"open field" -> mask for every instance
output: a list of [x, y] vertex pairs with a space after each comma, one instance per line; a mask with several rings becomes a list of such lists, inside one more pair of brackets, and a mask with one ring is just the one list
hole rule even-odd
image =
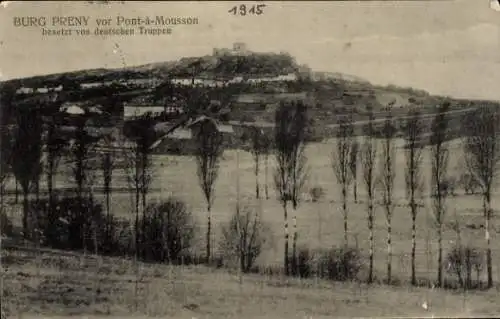
[[452, 317], [495, 316], [500, 310], [497, 290], [469, 294], [431, 289], [374, 285], [370, 287], [357, 283], [335, 283], [322, 281], [248, 275], [240, 277], [235, 273], [198, 266], [186, 267], [145, 264], [139, 264], [139, 280], [137, 297], [135, 291], [136, 268], [132, 261], [115, 258], [98, 258], [47, 250], [37, 259], [32, 251], [16, 250], [3, 250], [2, 261], [6, 269], [4, 276], [4, 298], [2, 306], [10, 316], [21, 318], [66, 317], [83, 316], [87, 318], [119, 318], [152, 316], [166, 318], [316, 318], [369, 317], [424, 317], [441, 316]]
[[[305, 190], [306, 194], [309, 187], [319, 185], [325, 189], [327, 195], [318, 202], [303, 201], [296, 212], [299, 236], [298, 245], [313, 248], [341, 245], [343, 238], [342, 214], [339, 210], [340, 204], [338, 200], [339, 192], [330, 163], [330, 155], [333, 148], [333, 140], [320, 143], [311, 144], [308, 149], [310, 170], [310, 177]], [[149, 196], [149, 202], [157, 201], [172, 195], [185, 200], [195, 215], [198, 227], [196, 249], [197, 253], [203, 254], [206, 222], [206, 205], [199, 186], [196, 174], [196, 163], [192, 157], [156, 156], [154, 160], [153, 183], [151, 187], [162, 191], [152, 191]], [[263, 220], [271, 225], [273, 240], [268, 243], [258, 260], [258, 265], [278, 265], [282, 264], [283, 248], [283, 211], [275, 196], [272, 175], [274, 164], [270, 156], [269, 183], [270, 199], [257, 201], [255, 197], [255, 188], [254, 163], [251, 154], [239, 151], [240, 183], [243, 203], [260, 210]], [[399, 139], [398, 144], [395, 196], [397, 204], [393, 219], [393, 276], [405, 282], [410, 276], [411, 226], [410, 212], [406, 206], [404, 182], [405, 156]], [[236, 151], [227, 151], [224, 155], [216, 188], [216, 197], [213, 209], [214, 247], [216, 247], [220, 237], [221, 226], [228, 221], [234, 212], [236, 203]], [[457, 190], [458, 196], [449, 198], [447, 204], [447, 218], [445, 225], [450, 226], [457, 215], [461, 224], [462, 234], [462, 242], [478, 247], [484, 247], [484, 230], [478, 227], [482, 223], [481, 200], [479, 196], [463, 195], [462, 190]], [[435, 279], [437, 264], [437, 243], [430, 200], [424, 197], [426, 207], [421, 209], [417, 218], [417, 277]], [[364, 188], [359, 174], [358, 181], [359, 202], [354, 204], [351, 196], [349, 207], [349, 238], [351, 246], [357, 245], [367, 256], [369, 247]], [[385, 278], [386, 240], [387, 235], [384, 212], [381, 207], [377, 207], [375, 226], [375, 276], [380, 279]], [[133, 218], [133, 195], [124, 193], [119, 193], [112, 196], [112, 213], [123, 218]], [[498, 216], [493, 216], [492, 223], [493, 272], [495, 280], [500, 280], [500, 250], [495, 245], [500, 227]], [[456, 170], [460, 162], [461, 151], [459, 142], [453, 140], [450, 144], [451, 157], [450, 172], [457, 174]], [[445, 252], [454, 245], [457, 237], [454, 231], [449, 227], [445, 227], [443, 244]], [[116, 172], [115, 186], [126, 187], [126, 178], [124, 172]], [[428, 186], [430, 169], [428, 154], [424, 156], [424, 175]], [[18, 220], [21, 213], [21, 205], [12, 205], [9, 215]], [[58, 185], [69, 185], [68, 177], [59, 177]], [[495, 210], [499, 209], [498, 193], [494, 195], [493, 206]], [[465, 228], [466, 223], [477, 225], [476, 229]], [[259, 180], [264, 183], [264, 163]], [[99, 178], [95, 177], [94, 187], [99, 186]], [[97, 198], [105, 199], [98, 193]], [[265, 194], [262, 187], [261, 194]]]

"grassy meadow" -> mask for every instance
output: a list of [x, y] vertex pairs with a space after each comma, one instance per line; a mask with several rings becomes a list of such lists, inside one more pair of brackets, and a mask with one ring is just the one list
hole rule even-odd
[[[257, 262], [260, 265], [281, 265], [283, 253], [283, 210], [276, 197], [272, 175], [275, 167], [273, 156], [269, 156], [269, 172], [268, 181], [270, 198], [266, 200], [264, 194], [264, 162], [262, 157], [260, 176], [261, 200], [255, 199], [254, 159], [249, 152], [229, 150], [224, 153], [216, 186], [214, 206], [212, 210], [213, 226], [213, 247], [217, 247], [221, 234], [221, 227], [230, 220], [236, 206], [237, 163], [236, 159], [239, 155], [239, 172], [241, 201], [243, 205], [259, 210], [263, 220], [271, 226], [271, 238]], [[289, 208], [290, 218], [296, 213], [299, 237], [298, 246], [310, 248], [340, 246], [343, 242], [343, 216], [340, 210], [340, 192], [331, 165], [331, 156], [334, 146], [334, 139], [308, 145], [307, 151], [309, 170], [309, 178], [304, 189], [304, 198], [296, 212]], [[170, 196], [175, 196], [185, 201], [195, 216], [198, 230], [195, 248], [202, 255], [205, 248], [206, 204], [199, 185], [196, 173], [196, 163], [194, 157], [161, 155], [153, 157], [152, 182], [148, 202], [160, 201]], [[405, 159], [402, 140], [396, 140], [397, 154], [396, 162], [395, 197], [396, 206], [393, 218], [393, 277], [405, 282], [410, 277], [411, 227], [410, 211], [406, 206], [404, 181]], [[448, 197], [443, 246], [445, 252], [455, 244], [458, 235], [450, 227], [457, 217], [462, 229], [462, 243], [484, 248], [484, 229], [466, 229], [466, 224], [482, 224], [482, 203], [479, 195], [464, 195], [463, 190], [457, 189], [457, 197]], [[417, 218], [417, 277], [435, 279], [437, 263], [437, 240], [431, 202], [424, 190], [423, 200], [425, 207], [420, 208]], [[358, 202], [355, 203], [351, 191], [348, 208], [349, 244], [358, 247], [368, 256], [369, 245], [364, 185], [362, 179], [361, 167], [358, 167]], [[384, 209], [376, 205], [375, 231], [375, 276], [380, 279], [385, 278], [386, 262], [386, 225]], [[112, 213], [123, 218], [133, 218], [134, 199], [132, 193], [118, 192], [112, 195]], [[449, 141], [450, 155], [449, 173], [458, 177], [462, 151], [460, 141]], [[493, 216], [492, 221], [492, 243], [494, 263], [494, 280], [500, 280], [500, 252], [495, 246], [497, 232], [500, 228], [498, 216]], [[429, 186], [430, 162], [429, 153], [427, 148], [424, 152], [422, 170], [425, 188]], [[317, 202], [308, 201], [308, 189], [320, 185], [325, 191], [325, 196]], [[114, 187], [127, 187], [126, 172], [117, 170], [114, 174]], [[69, 185], [70, 181], [63, 166], [56, 185]], [[9, 214], [15, 219], [21, 215], [21, 205], [13, 205]], [[93, 187], [99, 187], [100, 182], [99, 172], [95, 172]], [[500, 203], [494, 195], [493, 206], [495, 210]], [[104, 202], [104, 197], [99, 194], [95, 195]]]
[[497, 291], [480, 291], [464, 294], [436, 289], [412, 287], [398, 287], [375, 284], [369, 287], [361, 283], [317, 281], [313, 279], [270, 277], [259, 275], [246, 275], [240, 279], [236, 273], [200, 266], [173, 267], [168, 265], [139, 263], [139, 278], [136, 296], [135, 289], [136, 268], [132, 261], [121, 258], [83, 256], [79, 254], [45, 250], [37, 260], [33, 252], [7, 250], [1, 253], [5, 269], [3, 309], [14, 318], [68, 318], [78, 316], [82, 318], [144, 318], [149, 317], [170, 318], [290, 318], [409, 317], [454, 317], [495, 316], [500, 310]]
[[[360, 282], [332, 282], [316, 279], [303, 279], [250, 273], [240, 278], [234, 270], [208, 268], [203, 266], [172, 266], [160, 264], [139, 263], [138, 296], [135, 295], [136, 268], [130, 259], [92, 256], [46, 249], [39, 256], [32, 250], [2, 250], [2, 262], [4, 266], [4, 308], [11, 315], [55, 315], [129, 316], [156, 316], [172, 318], [300, 318], [399, 316], [464, 316], [493, 315], [500, 311], [497, 301], [498, 288], [471, 293], [410, 286], [411, 219], [409, 210], [406, 206], [404, 180], [405, 159], [402, 140], [397, 140], [395, 199], [397, 204], [393, 219], [393, 277], [402, 284], [393, 286], [380, 284], [386, 275], [386, 227], [384, 211], [380, 206], [376, 206], [375, 237], [375, 283], [369, 287]], [[220, 242], [222, 226], [230, 220], [236, 205], [237, 155], [239, 159], [240, 190], [243, 205], [259, 210], [264, 221], [271, 226], [270, 239], [256, 263], [260, 266], [281, 266], [283, 253], [283, 211], [276, 197], [272, 176], [275, 165], [270, 155], [268, 183], [271, 198], [264, 199], [264, 161], [260, 171], [261, 199], [255, 200], [254, 160], [251, 154], [243, 151], [227, 150], [221, 163], [213, 211], [213, 248]], [[308, 145], [309, 178], [304, 191], [304, 198], [296, 212], [299, 236], [298, 246], [308, 248], [339, 246], [343, 243], [343, 217], [340, 209], [339, 190], [331, 165], [331, 156], [334, 140]], [[153, 202], [174, 196], [186, 201], [196, 219], [197, 227], [195, 252], [205, 254], [206, 204], [198, 183], [195, 159], [188, 156], [153, 156], [153, 180], [148, 201]], [[482, 224], [481, 199], [478, 195], [464, 195], [462, 189], [457, 189], [457, 196], [448, 198], [443, 246], [445, 253], [457, 242], [456, 233], [449, 227], [456, 217], [462, 226], [462, 242], [479, 248], [484, 246], [484, 229], [468, 229], [465, 224]], [[421, 208], [417, 220], [417, 278], [436, 280], [437, 242], [430, 199], [424, 193], [425, 208]], [[350, 245], [359, 246], [367, 260], [369, 247], [365, 194], [360, 167], [358, 178], [358, 202], [354, 203], [351, 191], [348, 208], [349, 236]], [[123, 192], [112, 194], [112, 213], [123, 218], [133, 218], [133, 195]], [[457, 175], [462, 152], [460, 142], [450, 141], [450, 173]], [[496, 246], [498, 232], [492, 231], [494, 281], [500, 281], [500, 252]], [[8, 215], [20, 225], [21, 200], [16, 206], [9, 195]], [[308, 189], [320, 185], [325, 191], [325, 196], [315, 203], [308, 199]], [[56, 185], [69, 187], [68, 169], [62, 164]], [[126, 172], [117, 170], [114, 179], [114, 187], [127, 186]], [[430, 169], [429, 152], [425, 149], [423, 172], [428, 187]], [[94, 172], [93, 188], [101, 184], [99, 172]], [[499, 216], [493, 216], [493, 229], [500, 229]], [[498, 209], [497, 193], [493, 201], [493, 208]], [[104, 195], [97, 193], [97, 197], [104, 203]], [[365, 277], [368, 272], [365, 268], [359, 276]]]

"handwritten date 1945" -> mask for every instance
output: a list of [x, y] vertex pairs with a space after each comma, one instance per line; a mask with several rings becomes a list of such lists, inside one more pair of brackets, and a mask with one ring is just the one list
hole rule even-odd
[[242, 5], [237, 5], [232, 7], [228, 12], [234, 15], [244, 16], [249, 15], [260, 15], [264, 13], [264, 8], [267, 6], [264, 4], [254, 5], [250, 5], [240, 4]]

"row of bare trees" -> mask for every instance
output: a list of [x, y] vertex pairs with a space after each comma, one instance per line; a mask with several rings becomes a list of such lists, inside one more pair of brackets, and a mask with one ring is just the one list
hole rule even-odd
[[[28, 197], [33, 190], [38, 194], [40, 176], [45, 169], [50, 208], [54, 201], [55, 177], [62, 154], [72, 155], [72, 174], [76, 188], [76, 198], [80, 203], [92, 195], [92, 184], [90, 158], [97, 140], [104, 139], [105, 144], [112, 145], [112, 141], [102, 136], [94, 137], [85, 130], [86, 117], [77, 120], [72, 144], [68, 145], [58, 134], [57, 119], [53, 116], [44, 116], [33, 109], [20, 109], [15, 112], [15, 126], [10, 133], [7, 123], [2, 123], [2, 183], [0, 191], [3, 202], [4, 182], [11, 171], [23, 190], [23, 231], [27, 237], [29, 216]], [[356, 137], [352, 115], [339, 116], [336, 141], [332, 155], [332, 167], [339, 185], [344, 231], [344, 247], [349, 246], [349, 188], [354, 181], [354, 200], [357, 201], [357, 183], [358, 159], [361, 165], [362, 180], [367, 196], [366, 206], [370, 245], [369, 254], [369, 282], [373, 282], [374, 252], [374, 222], [376, 205], [380, 204], [385, 213], [387, 232], [387, 281], [392, 281], [392, 220], [395, 208], [394, 183], [396, 176], [396, 152], [395, 139], [397, 128], [391, 115], [387, 116], [381, 128], [375, 126], [374, 114], [370, 110], [368, 123], [363, 130], [364, 139], [361, 144]], [[256, 197], [260, 197], [259, 176], [261, 157], [264, 156], [266, 177], [265, 197], [269, 197], [267, 186], [268, 158], [272, 146], [276, 161], [274, 182], [284, 213], [284, 262], [286, 274], [296, 271], [298, 234], [296, 220], [296, 213], [308, 174], [307, 160], [305, 151], [308, 131], [307, 106], [300, 102], [280, 105], [275, 114], [276, 127], [272, 141], [257, 129], [251, 137], [251, 150], [255, 161]], [[497, 136], [500, 120], [499, 112], [487, 107], [481, 107], [470, 116], [465, 124], [464, 150], [465, 168], [481, 187], [485, 228], [488, 286], [493, 285], [490, 228], [492, 194], [500, 157]], [[435, 217], [439, 250], [438, 259], [438, 282], [442, 287], [444, 278], [443, 273], [442, 234], [447, 207], [448, 186], [450, 178], [448, 170], [450, 156], [447, 144], [449, 137], [449, 105], [441, 105], [430, 126], [431, 187], [432, 209]], [[412, 241], [411, 254], [411, 282], [416, 285], [416, 221], [423, 199], [424, 184], [423, 167], [424, 150], [423, 137], [427, 128], [418, 110], [410, 110], [409, 118], [400, 128], [406, 140], [405, 155], [406, 162], [404, 175], [408, 207], [410, 212]], [[211, 213], [215, 196], [215, 185], [218, 175], [221, 157], [224, 149], [222, 136], [210, 120], [199, 127], [196, 135], [198, 179], [207, 204], [207, 222], [206, 255], [208, 263], [212, 254], [211, 240], [212, 224]], [[139, 227], [139, 214], [146, 211], [147, 197], [152, 179], [151, 145], [157, 138], [154, 133], [152, 120], [145, 118], [132, 125], [135, 147], [126, 155], [129, 180], [134, 189], [135, 201], [135, 228]], [[113, 172], [116, 162], [114, 153], [106, 152], [101, 154], [100, 165], [102, 172], [107, 215], [110, 215]], [[292, 259], [289, 255], [289, 203], [293, 209]], [[136, 251], [140, 251], [141, 238], [135, 238]], [[49, 220], [53, 221], [57, 217], [49, 212]], [[381, 144], [375, 136], [381, 136]]]
[[464, 147], [466, 168], [480, 186], [483, 203], [483, 213], [486, 247], [487, 281], [488, 287], [492, 287], [493, 283], [491, 246], [490, 235], [491, 228], [490, 221], [492, 214], [492, 195], [499, 168], [500, 160], [499, 138], [500, 128], [500, 112], [496, 109], [490, 106], [483, 106], [474, 112], [470, 118], [465, 121], [465, 128], [468, 133], [465, 139]]
[[[378, 201], [385, 212], [387, 232], [387, 281], [392, 281], [392, 219], [395, 207], [394, 192], [394, 183], [396, 176], [396, 157], [394, 141], [398, 128], [389, 112], [381, 128], [375, 129], [373, 115], [370, 111], [368, 123], [363, 129], [364, 141], [360, 146], [357, 140], [352, 119], [349, 114], [339, 117], [336, 142], [332, 156], [332, 165], [339, 187], [342, 206], [341, 210], [344, 220], [344, 245], [348, 246], [348, 197], [350, 186], [356, 179], [357, 168], [355, 163], [359, 157], [361, 163], [362, 179], [367, 198], [367, 216], [370, 246], [369, 253], [369, 282], [373, 282], [373, 268], [374, 240], [373, 235], [374, 203]], [[450, 133], [454, 128], [450, 124], [450, 104], [440, 105], [429, 127], [425, 123], [424, 119], [418, 109], [410, 110], [408, 120], [399, 127], [406, 139], [405, 152], [405, 167], [404, 174], [407, 201], [410, 213], [411, 225], [411, 284], [417, 285], [415, 261], [417, 236], [416, 232], [417, 218], [420, 209], [424, 204], [424, 187], [423, 164], [425, 147], [429, 143], [430, 171], [430, 193], [438, 246], [437, 284], [442, 287], [444, 283], [443, 266], [443, 234], [447, 209], [447, 200], [453, 179], [449, 172], [449, 164], [450, 152], [448, 144]], [[483, 202], [483, 212], [486, 244], [487, 284], [489, 288], [493, 285], [490, 241], [491, 197], [500, 159], [498, 148], [499, 112], [489, 107], [484, 106], [479, 108], [466, 118], [462, 126], [466, 135], [463, 139], [463, 147], [465, 162], [464, 170], [480, 185]], [[379, 143], [375, 135], [381, 136], [381, 153], [379, 157]], [[355, 202], [357, 196], [354, 186]], [[430, 128], [430, 134], [424, 134]]]
[[[105, 134], [91, 134], [87, 127], [90, 114], [85, 113], [72, 119], [74, 128], [70, 137], [62, 133], [61, 126], [64, 115], [58, 112], [61, 102], [56, 98], [49, 102], [41, 102], [36, 105], [21, 105], [14, 99], [15, 91], [3, 87], [2, 102], [2, 151], [0, 196], [3, 205], [6, 181], [11, 173], [22, 189], [23, 197], [23, 234], [28, 239], [31, 227], [36, 229], [36, 225], [29, 225], [30, 220], [38, 220], [29, 207], [31, 193], [35, 193], [38, 201], [42, 174], [46, 175], [48, 199], [48, 223], [54, 223], [58, 220], [55, 211], [57, 188], [56, 182], [60, 161], [64, 158], [70, 171], [76, 199], [80, 204], [93, 197], [94, 174], [97, 169], [101, 169], [107, 219], [111, 217], [111, 201], [114, 173], [119, 161], [124, 164], [127, 181], [135, 197], [134, 224], [136, 231], [139, 226], [139, 215], [146, 212], [147, 197], [152, 181], [152, 146], [157, 140], [153, 119], [149, 117], [141, 118], [127, 124], [127, 135], [130, 143], [126, 146], [111, 135]], [[211, 235], [211, 213], [214, 197], [214, 189], [223, 148], [222, 136], [213, 125], [216, 121], [209, 121], [202, 122], [195, 137], [199, 183], [207, 202], [208, 217], [207, 242], [207, 262], [211, 255], [210, 239]], [[194, 92], [186, 98], [188, 121], [203, 113], [212, 112], [208, 92]], [[267, 143], [262, 143], [259, 138], [255, 138], [259, 154], [264, 154], [266, 163], [266, 181], [268, 162]], [[136, 236], [135, 245], [138, 254], [141, 250], [142, 239]], [[81, 228], [75, 231], [84, 234], [88, 232], [86, 224], [82, 222]], [[116, 102], [114, 96], [109, 96], [107, 102]], [[49, 233], [43, 234], [50, 238], [58, 235]], [[266, 185], [266, 196], [270, 196]], [[81, 218], [85, 217], [81, 211]]]
[[[396, 175], [396, 157], [394, 141], [397, 131], [393, 118], [389, 112], [381, 129], [382, 144], [381, 155], [378, 160], [378, 142], [374, 137], [376, 133], [373, 114], [369, 113], [369, 124], [364, 129], [365, 139], [361, 147], [355, 137], [352, 119], [348, 115], [340, 118], [337, 133], [337, 142], [332, 158], [332, 165], [340, 187], [344, 225], [344, 245], [348, 247], [348, 191], [351, 183], [356, 180], [358, 154], [361, 161], [363, 180], [367, 195], [367, 213], [370, 247], [369, 282], [373, 282], [373, 260], [374, 248], [373, 228], [376, 198], [379, 197], [381, 205], [384, 209], [387, 228], [387, 281], [392, 281], [392, 219], [395, 207], [394, 192], [394, 183]], [[404, 174], [407, 198], [411, 221], [411, 283], [417, 285], [415, 261], [417, 240], [416, 227], [419, 208], [423, 206], [424, 185], [423, 164], [425, 143], [430, 142], [431, 175], [430, 184], [430, 194], [433, 203], [432, 208], [435, 219], [439, 251], [438, 258], [437, 282], [440, 287], [444, 285], [442, 236], [446, 210], [446, 200], [449, 192], [451, 177], [448, 173], [449, 159], [448, 141], [450, 129], [448, 114], [450, 110], [448, 103], [439, 107], [430, 127], [431, 132], [427, 142], [425, 132], [427, 128], [419, 111], [415, 109], [410, 110], [408, 120], [401, 127], [407, 143], [405, 147], [406, 168]], [[276, 113], [275, 151], [277, 164], [275, 176], [275, 183], [284, 212], [285, 254], [285, 272], [289, 274], [289, 249], [288, 202], [292, 202], [292, 207], [296, 209], [300, 199], [300, 191], [307, 176], [304, 149], [305, 141], [297, 137], [297, 127], [301, 127], [300, 116], [295, 116], [293, 107], [287, 106], [279, 109]], [[490, 108], [484, 107], [477, 110], [465, 126], [468, 133], [464, 140], [464, 150], [467, 165], [465, 169], [481, 184], [484, 204], [485, 232], [487, 243], [488, 286], [492, 286], [491, 263], [491, 250], [489, 246], [489, 225], [492, 182], [498, 161], [495, 119], [497, 115], [492, 113]], [[292, 269], [296, 250], [296, 222], [294, 224], [292, 255]], [[354, 200], [357, 201], [356, 184], [354, 190]]]

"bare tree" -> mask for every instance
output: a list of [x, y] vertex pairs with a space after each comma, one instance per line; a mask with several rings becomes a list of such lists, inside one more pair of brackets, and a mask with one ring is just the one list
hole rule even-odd
[[211, 210], [215, 197], [215, 183], [218, 177], [220, 162], [223, 152], [223, 136], [219, 131], [214, 121], [208, 120], [199, 123], [198, 130], [196, 134], [197, 152], [196, 156], [197, 164], [197, 173], [199, 180], [199, 182], [207, 203], [207, 219], [206, 252], [206, 260], [207, 264], [210, 263], [211, 257]]
[[19, 202], [19, 182], [17, 178], [15, 178], [15, 203], [18, 204]]
[[87, 220], [86, 212], [84, 208], [85, 198], [93, 196], [90, 191], [92, 169], [90, 161], [95, 143], [98, 140], [87, 131], [86, 124], [89, 117], [86, 112], [76, 119], [76, 123], [75, 132], [72, 145], [70, 149], [73, 164], [72, 171], [74, 181], [76, 185], [76, 196], [78, 203], [77, 219], [79, 222], [74, 224], [80, 226], [76, 229], [69, 230], [73, 232], [79, 233], [81, 237], [75, 237], [78, 238], [82, 238], [84, 251], [86, 251], [86, 239], [87, 233], [92, 230], [87, 229], [88, 224]]
[[373, 113], [370, 108], [369, 118], [369, 122], [365, 130], [365, 138], [361, 148], [361, 161], [363, 176], [363, 180], [366, 190], [368, 198], [367, 205], [367, 217], [368, 223], [370, 248], [369, 251], [369, 274], [368, 283], [373, 283], [374, 252], [374, 234], [373, 230], [375, 213], [374, 205], [375, 185], [376, 176], [375, 173], [377, 153], [377, 144], [374, 135], [374, 131], [373, 122], [374, 118]]
[[117, 141], [121, 151], [121, 155], [124, 161], [124, 168], [126, 175], [129, 188], [130, 202], [134, 204], [133, 217], [133, 227], [130, 228], [133, 239], [133, 243], [135, 279], [134, 292], [135, 310], [138, 306], [138, 286], [140, 269], [138, 261], [139, 253], [139, 217], [140, 195], [141, 180], [140, 177], [140, 153], [135, 143], [128, 144], [129, 140], [125, 135], [120, 135]]
[[221, 244], [221, 248], [228, 257], [233, 258], [239, 261], [241, 273], [246, 273], [250, 271], [256, 259], [262, 251], [263, 246], [266, 242], [267, 238], [266, 233], [268, 234], [270, 230], [267, 226], [261, 219], [259, 212], [248, 207], [241, 208], [237, 207], [237, 211], [232, 217], [230, 222], [222, 228], [223, 240]]
[[142, 229], [139, 230], [139, 220], [140, 210], [142, 210], [143, 221], [145, 218], [147, 203], [147, 196], [152, 179], [151, 168], [152, 168], [151, 159], [152, 150], [151, 145], [155, 142], [156, 138], [153, 127], [154, 121], [151, 116], [145, 116], [129, 122], [129, 130], [130, 138], [133, 142], [132, 151], [128, 156], [129, 166], [134, 168], [133, 173], [129, 175], [129, 183], [133, 186], [135, 194], [135, 207], [136, 247], [138, 254], [144, 257], [145, 251], [143, 236], [145, 231], [145, 223], [142, 223]]
[[250, 138], [250, 144], [249, 149], [253, 156], [255, 165], [256, 187], [256, 198], [258, 199], [260, 196], [260, 184], [259, 179], [260, 167], [260, 163], [263, 156], [264, 164], [264, 186], [265, 198], [269, 200], [269, 156], [271, 152], [272, 148], [271, 144], [273, 141], [266, 134], [263, 130], [256, 127], [253, 127], [250, 131], [250, 136], [245, 132], [242, 136], [242, 142], [247, 143]]
[[482, 106], [475, 111], [465, 124], [467, 135], [464, 142], [465, 163], [467, 169], [473, 177], [480, 185], [481, 193], [483, 200], [483, 209], [485, 236], [486, 243], [487, 283], [488, 287], [493, 287], [492, 266], [492, 261], [490, 241], [490, 220], [492, 213], [491, 203], [492, 199], [491, 197], [492, 191], [495, 186], [495, 179], [498, 171], [500, 160], [500, 154], [498, 134], [500, 130], [500, 113], [496, 108], [488, 106]]
[[111, 203], [112, 187], [113, 173], [115, 166], [116, 156], [113, 143], [112, 142], [112, 137], [108, 135], [103, 138], [104, 144], [107, 149], [101, 154], [101, 161], [100, 161], [102, 173], [103, 181], [103, 191], [105, 196], [106, 212], [106, 227], [105, 229], [106, 243], [109, 244], [111, 235], [109, 231], [111, 220]]
[[[139, 120], [137, 133], [135, 143], [136, 141], [136, 147], [139, 151], [140, 159], [140, 184], [143, 218], [145, 221], [147, 204], [147, 196], [152, 179], [152, 175], [151, 170], [152, 166], [151, 157], [152, 149], [149, 147], [155, 142], [155, 136], [153, 128], [153, 121], [151, 117], [146, 117]], [[143, 221], [142, 225], [141, 238], [141, 244], [144, 244], [145, 228], [146, 225]], [[143, 246], [143, 254], [147, 254], [146, 253]]]
[[407, 121], [405, 129], [407, 146], [406, 144], [406, 166], [405, 177], [406, 193], [409, 203], [412, 222], [411, 231], [412, 229], [411, 267], [411, 281], [412, 285], [416, 285], [416, 270], [415, 265], [416, 243], [416, 219], [418, 212], [418, 201], [423, 189], [423, 184], [421, 172], [423, 147], [422, 146], [421, 140], [424, 129], [420, 113], [418, 109], [411, 109], [409, 113], [409, 118]]
[[14, 142], [12, 150], [12, 161], [11, 163], [13, 172], [21, 186], [23, 194], [23, 215], [22, 224], [24, 237], [28, 238], [29, 218], [30, 211], [29, 204], [29, 194], [33, 189], [40, 177], [41, 169], [42, 141], [42, 122], [39, 112], [35, 108], [23, 107], [16, 110], [16, 129], [14, 135]]
[[140, 200], [142, 179], [141, 178], [141, 158], [140, 150], [134, 142], [134, 145], [130, 147], [132, 149], [124, 148], [123, 155], [126, 163], [125, 165], [125, 169], [127, 172], [127, 179], [129, 186], [133, 189], [134, 199], [132, 200], [134, 204], [134, 256], [136, 263], [138, 258], [140, 249], [141, 249], [140, 244], [139, 217], [140, 215]]
[[[288, 202], [292, 202], [292, 207], [296, 212], [300, 199], [300, 195], [307, 176], [307, 172], [305, 150], [305, 144], [307, 120], [307, 107], [301, 102], [295, 102], [290, 105], [282, 103], [276, 111], [275, 116], [275, 123], [276, 125], [274, 142], [276, 150], [275, 156], [277, 165], [274, 176], [275, 186], [284, 211], [284, 228], [285, 232], [284, 255], [284, 262], [285, 274], [289, 276], [289, 264], [288, 247], [289, 243], [288, 224]], [[295, 271], [295, 257], [297, 237], [296, 224], [296, 218], [294, 215], [294, 230], [292, 258], [292, 270]]]
[[437, 224], [438, 246], [438, 260], [437, 279], [439, 287], [443, 287], [444, 281], [443, 272], [442, 237], [443, 228], [446, 209], [446, 199], [448, 194], [447, 185], [448, 180], [447, 175], [449, 156], [449, 151], [446, 144], [448, 127], [448, 120], [445, 113], [449, 110], [449, 104], [444, 104], [439, 107], [439, 111], [435, 116], [431, 128], [431, 165], [432, 169], [431, 182], [431, 194], [433, 198], [434, 216]]
[[[12, 142], [13, 135], [9, 128], [12, 114], [16, 87], [9, 85], [4, 82], [1, 87], [0, 102], [0, 180], [0, 251], [2, 251], [2, 235], [1, 233], [5, 226], [1, 223], [5, 222], [3, 218], [4, 212], [4, 198], [5, 184], [9, 177], [12, 173], [11, 160], [13, 141]], [[4, 292], [4, 275], [0, 276], [0, 300], [3, 300]], [[3, 307], [0, 306], [1, 315], [4, 316]]]
[[[49, 223], [54, 223], [56, 218], [54, 213], [55, 207], [54, 200], [55, 178], [59, 164], [61, 158], [67, 142], [60, 136], [58, 117], [55, 113], [45, 119], [47, 132], [46, 137], [46, 152], [47, 156], [46, 161], [46, 167], [45, 171], [47, 180], [48, 202], [48, 217]], [[58, 234], [52, 233], [55, 228], [49, 227], [49, 231], [46, 235], [52, 241]]]
[[[13, 153], [13, 133], [9, 127], [10, 121], [11, 123], [14, 107], [15, 87], [4, 83], [1, 87], [0, 102], [0, 156], [0, 213], [3, 213], [4, 203], [5, 184], [12, 172], [11, 162]], [[17, 186], [17, 179], [16, 184]]]
[[396, 172], [395, 167], [396, 155], [395, 153], [394, 138], [396, 131], [393, 122], [392, 114], [389, 112], [387, 115], [382, 128], [382, 136], [383, 140], [382, 145], [382, 155], [380, 165], [381, 166], [380, 173], [380, 184], [382, 195], [382, 204], [384, 208], [387, 230], [387, 282], [390, 283], [392, 279], [392, 219], [394, 208], [393, 194], [395, 175]]
[[264, 176], [265, 182], [265, 186], [264, 184], [265, 190], [265, 195], [267, 201], [269, 198], [269, 188], [268, 184], [269, 168], [269, 156], [273, 147], [271, 145], [272, 141], [265, 133], [263, 136], [263, 151], [264, 155], [265, 173], [264, 171], [265, 177]]
[[251, 138], [251, 152], [253, 156], [255, 165], [255, 170], [254, 170], [256, 182], [256, 198], [259, 199], [260, 195], [259, 175], [260, 169], [260, 164], [261, 156], [263, 152], [263, 143], [262, 134], [260, 130], [256, 127], [252, 129]]
[[0, 135], [1, 150], [0, 155], [0, 210], [1, 208], [0, 214], [3, 213], [4, 203], [5, 184], [11, 173], [12, 173], [11, 168], [11, 150], [12, 144], [11, 135], [8, 128], [2, 124]]
[[349, 165], [351, 172], [353, 184], [353, 194], [355, 203], [357, 203], [357, 180], [358, 162], [358, 158], [360, 151], [360, 146], [358, 141], [357, 138], [353, 137], [353, 140], [350, 155]]
[[341, 187], [342, 205], [342, 211], [344, 219], [344, 246], [348, 247], [348, 214], [347, 203], [348, 195], [347, 191], [351, 183], [353, 178], [350, 166], [350, 155], [352, 150], [353, 140], [352, 142], [353, 131], [352, 118], [348, 116], [339, 117], [338, 130], [336, 135], [336, 146], [332, 154], [332, 167], [338, 183]]

